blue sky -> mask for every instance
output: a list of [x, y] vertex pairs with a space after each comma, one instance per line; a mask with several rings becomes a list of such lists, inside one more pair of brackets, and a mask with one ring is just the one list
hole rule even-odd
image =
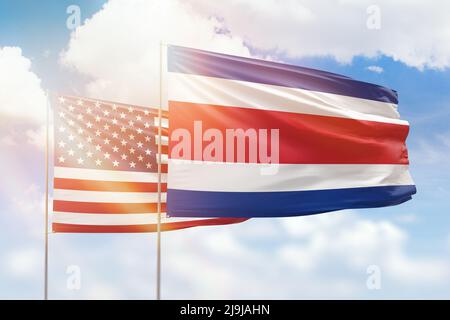
[[[146, 73], [151, 81], [153, 66], [145, 64], [144, 53], [151, 55], [153, 42], [157, 43], [159, 29], [165, 29], [162, 20], [173, 15], [178, 23], [161, 36], [183, 44], [245, 55], [267, 56], [289, 63], [331, 71], [398, 90], [400, 114], [412, 124], [408, 142], [412, 175], [419, 191], [413, 200], [396, 207], [362, 210], [306, 218], [256, 220], [231, 227], [183, 231], [164, 235], [164, 261], [163, 296], [169, 298], [253, 298], [450, 298], [450, 277], [446, 269], [450, 266], [449, 170], [450, 150], [450, 64], [450, 51], [434, 36], [427, 41], [403, 30], [409, 25], [400, 18], [398, 29], [390, 29], [390, 14], [399, 8], [382, 0], [380, 5], [388, 27], [381, 27], [380, 36], [349, 26], [348, 40], [342, 39], [337, 45], [324, 40], [333, 36], [333, 28], [344, 28], [338, 21], [346, 21], [346, 16], [327, 19], [328, 11], [306, 1], [293, 9], [291, 4], [277, 10], [253, 10], [254, 22], [271, 21], [273, 27], [262, 38], [245, 20], [246, 1], [235, 1], [235, 6], [215, 5], [199, 0], [190, 6], [171, 1], [162, 7], [137, 0], [131, 5], [119, 0], [102, 10], [105, 1], [16, 1], [0, 0], [0, 47], [20, 47], [21, 56], [31, 62], [27, 77], [32, 73], [41, 80], [38, 89], [139, 103], [146, 102]], [[44, 152], [40, 145], [16, 134], [29, 132], [38, 136], [43, 123], [5, 110], [1, 113], [4, 126], [1, 133], [19, 143], [2, 144], [2, 159], [11, 169], [0, 172], [13, 186], [0, 188], [0, 262], [0, 298], [40, 298], [42, 294], [42, 217], [39, 212], [42, 207]], [[152, 298], [154, 293], [154, 235], [51, 235], [50, 282], [51, 298]], [[386, 271], [382, 290], [370, 291], [365, 288], [367, 264], [379, 264]], [[369, 245], [347, 249], [364, 258], [349, 266], [344, 243], [348, 232], [361, 233]], [[68, 291], [65, 287], [67, 265], [81, 265], [84, 287], [79, 291]], [[66, 27], [66, 8], [73, 3], [81, 7], [82, 25], [76, 38]], [[355, 12], [361, 9], [362, 22], [366, 17], [365, 4], [352, 6], [330, 3], [330, 10], [359, 19]], [[313, 249], [318, 233], [326, 239], [343, 238], [343, 247]], [[308, 42], [295, 44], [300, 29], [325, 39], [315, 47]], [[430, 14], [436, 10], [425, 2], [403, 10], [405, 15], [415, 11]], [[296, 20], [295, 15], [279, 21], [284, 10], [297, 13], [304, 20]], [[402, 49], [384, 40], [391, 35], [403, 43]], [[294, 259], [296, 254], [312, 261], [310, 267]], [[382, 67], [382, 73], [367, 70], [369, 66]], [[218, 25], [228, 31], [224, 34], [216, 35]], [[360, 226], [368, 226], [371, 236], [361, 231]], [[268, 0], [263, 3], [269, 9], [274, 3]], [[392, 257], [379, 252], [383, 249], [392, 253]], [[363, 41], [364, 37], [374, 37], [371, 43]], [[148, 18], [139, 13], [148, 8]], [[269, 266], [259, 266], [263, 260]], [[25, 93], [18, 93], [19, 101]], [[436, 15], [436, 27], [440, 20]], [[19, 201], [25, 195], [26, 201]]]
[[[72, 77], [68, 77], [67, 72], [61, 73], [61, 69], [57, 62], [57, 56], [67, 43], [70, 38], [71, 31], [65, 27], [68, 16], [66, 9], [71, 5], [77, 5], [82, 8], [81, 15], [82, 20], [89, 18], [93, 14], [100, 9], [105, 1], [100, 1], [96, 0], [90, 1], [42, 1], [38, 2], [30, 0], [16, 1], [5, 0], [0, 2], [0, 12], [1, 24], [0, 37], [2, 46], [17, 46], [22, 48], [24, 55], [35, 61], [32, 67], [35, 72], [40, 74], [51, 73], [53, 77], [41, 77], [44, 84], [52, 87], [52, 90], [57, 90], [70, 84], [75, 81]], [[48, 50], [49, 56], [45, 57]]]

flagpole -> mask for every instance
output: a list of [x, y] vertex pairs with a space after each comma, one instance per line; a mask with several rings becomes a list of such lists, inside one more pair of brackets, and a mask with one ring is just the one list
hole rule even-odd
[[160, 90], [159, 94], [158, 123], [158, 192], [157, 215], [157, 255], [156, 278], [156, 300], [161, 300], [161, 199], [161, 162], [161, 155], [162, 147], [161, 149], [162, 119], [162, 107], [163, 97], [162, 90], [163, 60], [163, 45], [160, 41]]
[[46, 120], [46, 131], [45, 154], [45, 238], [44, 243], [45, 241], [44, 258], [44, 300], [48, 300], [48, 219], [48, 209], [49, 187], [49, 128], [49, 116], [50, 110], [49, 93], [47, 90]]

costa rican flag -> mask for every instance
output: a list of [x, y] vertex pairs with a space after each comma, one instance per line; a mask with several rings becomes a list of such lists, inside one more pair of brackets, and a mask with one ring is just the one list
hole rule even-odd
[[405, 142], [409, 129], [408, 121], [401, 120], [397, 109], [398, 99], [396, 91], [376, 85], [359, 81], [337, 74], [290, 65], [221, 54], [176, 46], [168, 46], [167, 57], [168, 61], [167, 86], [170, 126], [168, 190], [168, 215], [176, 217], [274, 217], [306, 215], [344, 209], [379, 207], [396, 205], [411, 199], [416, 190], [408, 170], [408, 156]]
[[220, 225], [242, 222], [246, 219], [194, 218], [165, 218], [166, 201], [167, 159], [168, 140], [167, 135], [168, 125], [167, 112], [163, 112], [161, 120], [162, 125], [161, 146], [161, 172], [158, 168], [159, 120], [158, 109], [141, 107], [84, 98], [64, 96], [59, 98], [54, 107], [54, 178], [52, 228], [53, 232], [72, 233], [111, 233], [134, 232], [156, 232], [157, 228], [158, 188], [161, 192], [161, 231], [182, 229], [197, 226]]

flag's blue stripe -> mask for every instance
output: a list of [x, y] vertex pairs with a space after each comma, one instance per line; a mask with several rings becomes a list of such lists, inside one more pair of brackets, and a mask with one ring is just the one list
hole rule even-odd
[[227, 192], [193, 191], [168, 189], [167, 212], [169, 216], [178, 217], [275, 217], [307, 215], [345, 209], [366, 208], [389, 206], [399, 204], [411, 199], [416, 190], [415, 185], [405, 185], [401, 186], [391, 186], [356, 188], [324, 190], [280, 192]]
[[266, 61], [222, 54], [199, 50], [175, 46], [168, 46], [168, 71], [237, 80], [296, 88], [342, 95], [397, 104], [398, 100], [396, 91], [377, 85], [355, 80], [345, 76], [318, 70]]

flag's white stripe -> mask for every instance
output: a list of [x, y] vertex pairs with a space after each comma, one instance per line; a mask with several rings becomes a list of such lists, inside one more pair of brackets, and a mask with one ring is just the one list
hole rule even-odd
[[[161, 127], [163, 128], [167, 128], [169, 127], [169, 123], [168, 118], [161, 118]], [[155, 117], [154, 120], [154, 126], [159, 127], [159, 117]]]
[[54, 212], [52, 216], [52, 222], [55, 223], [73, 224], [82, 225], [136, 225], [157, 224], [157, 214], [87, 214], [60, 212]]
[[[168, 155], [166, 154], [161, 154], [161, 164], [167, 164], [168, 162]], [[160, 157], [156, 156], [157, 163], [159, 162], [159, 158]]]
[[[169, 140], [168, 136], [161, 136], [161, 145], [168, 145]], [[159, 137], [157, 136], [155, 136], [155, 144], [158, 145], [159, 141]]]
[[[52, 222], [55, 223], [69, 224], [84, 225], [138, 225], [157, 224], [157, 213], [149, 214], [101, 214], [62, 212], [54, 212], [52, 215]], [[162, 223], [173, 223], [187, 221], [195, 221], [208, 220], [204, 218], [166, 218], [166, 213], [162, 213]]]
[[[55, 189], [53, 194], [54, 200], [85, 202], [108, 203], [158, 203], [158, 192], [116, 192], [94, 191]], [[164, 202], [166, 201], [166, 193], [161, 193], [161, 201]]]
[[[75, 179], [88, 180], [109, 181], [132, 182], [137, 182], [158, 183], [158, 173], [140, 172], [123, 171], [105, 170], [85, 169], [77, 168], [54, 167], [54, 177], [57, 178]], [[164, 184], [167, 180], [167, 174], [161, 174], [162, 181]]]
[[401, 120], [395, 104], [334, 94], [272, 85], [225, 79], [180, 73], [168, 73], [169, 90], [168, 95], [169, 100], [236, 107], [260, 109], [338, 117], [408, 125], [407, 121]]
[[409, 173], [407, 165], [394, 165], [378, 164], [374, 165], [358, 164], [285, 164], [273, 165], [263, 164], [206, 162], [169, 159], [169, 166], [170, 177], [169, 175], [168, 188], [170, 189], [235, 192], [259, 192], [317, 190], [398, 185], [414, 185]]

